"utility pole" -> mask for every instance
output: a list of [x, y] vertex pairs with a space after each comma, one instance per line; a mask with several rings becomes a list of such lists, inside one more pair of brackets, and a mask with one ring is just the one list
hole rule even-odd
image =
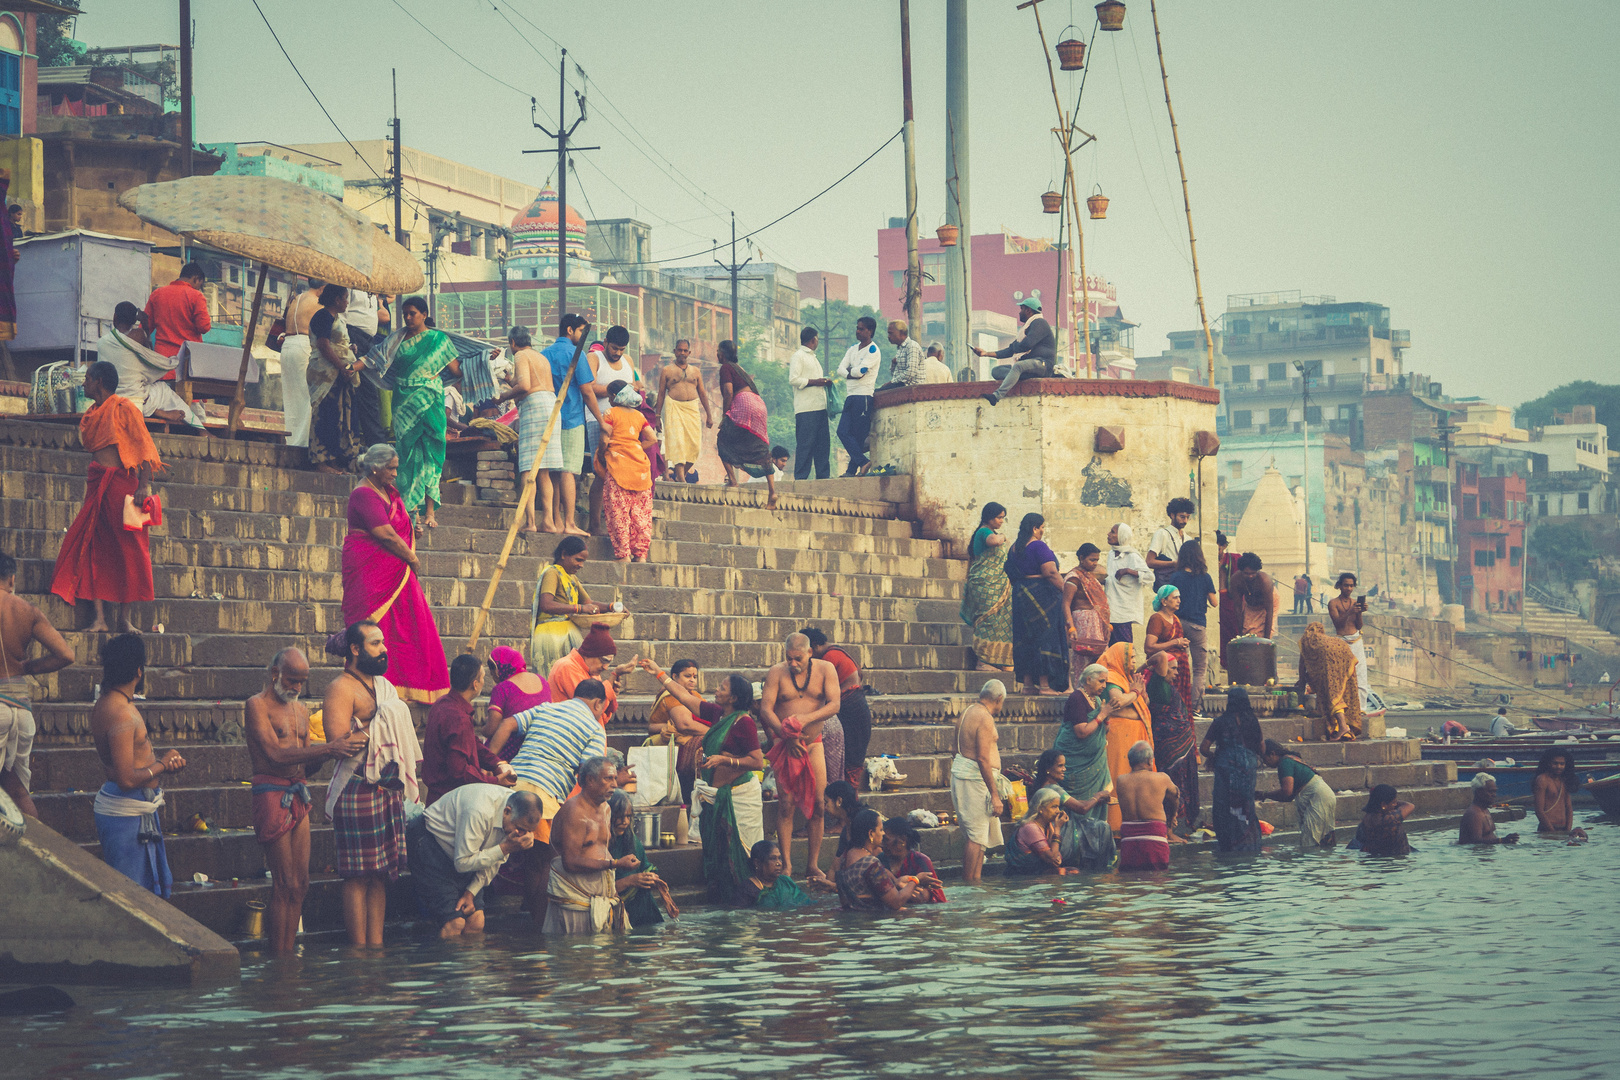
[[[826, 276], [823, 272], [822, 276], [823, 288], [823, 296], [822, 313], [823, 317], [822, 338], [822, 359], [823, 373], [826, 374], [828, 370], [830, 341], [830, 318], [828, 310], [828, 300]], [[911, 251], [915, 254], [915, 244]]]
[[[1309, 496], [1310, 489], [1309, 480], [1310, 473], [1309, 450], [1308, 417], [1309, 372], [1305, 364], [1296, 360], [1293, 365], [1301, 374], [1302, 398], [1302, 415], [1301, 426], [1303, 442], [1302, 484], [1304, 495], [1303, 513], [1305, 530], [1304, 574], [1308, 577], [1310, 573], [1311, 535]], [[1385, 523], [1387, 528], [1387, 498], [1386, 500]], [[1385, 583], [1387, 588], [1387, 558]]]
[[[394, 222], [394, 236], [397, 243], [408, 250], [409, 246], [402, 225], [402, 191], [403, 187], [402, 168], [401, 123], [399, 115], [397, 95], [397, 69], [392, 69], [393, 104], [390, 182], [392, 190]], [[403, 327], [403, 320], [400, 294], [394, 294], [391, 327]]]
[[[559, 63], [559, 98], [557, 130], [553, 132], [539, 123], [536, 118], [537, 102], [531, 97], [531, 125], [557, 141], [556, 149], [526, 150], [522, 153], [555, 153], [557, 157], [558, 191], [557, 244], [558, 266], [558, 318], [567, 313], [567, 231], [566, 224], [567, 202], [568, 141], [572, 134], [586, 118], [585, 96], [577, 91], [575, 95], [580, 115], [571, 125], [564, 125], [566, 82], [567, 49], [562, 48]], [[573, 147], [575, 151], [595, 150], [601, 147]]]
[[[732, 320], [732, 341], [740, 347], [739, 335], [739, 282], [743, 280], [765, 280], [760, 275], [740, 275], [740, 271], [753, 260], [751, 255], [739, 264], [736, 258], [736, 236], [735, 215], [734, 210], [731, 214], [731, 261], [729, 265], [716, 259], [715, 263], [727, 272], [727, 277], [708, 277], [704, 280], [714, 281], [729, 280], [731, 292]], [[774, 319], [774, 297], [770, 297], [772, 317]], [[767, 327], [767, 333], [774, 329], [773, 325]]]
[[907, 266], [905, 299], [906, 315], [912, 338], [918, 337], [922, 331], [922, 295], [923, 283], [918, 246], [918, 194], [916, 174], [915, 135], [912, 92], [909, 5], [909, 0], [900, 0], [903, 101], [903, 122], [905, 171]]
[[193, 176], [194, 164], [193, 150], [195, 143], [193, 102], [193, 36], [190, 0], [179, 0], [179, 18], [181, 35], [180, 58], [181, 134], [183, 146], [182, 168], [184, 177]]
[[969, 84], [967, 0], [946, 0], [946, 94], [947, 118], [946, 189], [946, 223], [958, 226], [958, 244], [954, 257], [946, 253], [946, 359], [955, 374], [972, 365], [970, 350], [970, 310], [972, 291], [969, 162]]

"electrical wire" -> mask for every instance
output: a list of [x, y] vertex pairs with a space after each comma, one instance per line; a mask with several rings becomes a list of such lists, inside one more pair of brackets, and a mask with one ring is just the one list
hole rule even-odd
[[393, 4], [424, 31], [470, 67], [497, 83], [532, 101], [537, 101], [537, 97], [534, 93], [522, 89], [500, 78], [472, 61], [424, 23], [399, 0], [392, 0]]
[[1182, 251], [1179, 239], [1173, 236], [1167, 224], [1163, 219], [1148, 179], [1127, 100], [1122, 71], [1118, 62], [1118, 49], [1116, 44], [1114, 48], [1115, 67], [1121, 96], [1122, 113], [1125, 117], [1133, 148], [1148, 199], [1165, 237], [1179, 257], [1187, 266], [1191, 267], [1191, 262], [1186, 252]]
[[251, 0], [255, 8], [287, 62], [328, 120], [361, 162], [379, 179], [384, 179], [358, 150], [337, 123], [303, 75], [293, 60], [259, 4], [259, 0]]

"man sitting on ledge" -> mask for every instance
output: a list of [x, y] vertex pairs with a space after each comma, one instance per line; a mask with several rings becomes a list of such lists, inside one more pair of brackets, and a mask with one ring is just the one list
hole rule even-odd
[[1023, 354], [1021, 358], [1006, 366], [999, 366], [992, 370], [992, 376], [1003, 378], [998, 389], [982, 396], [993, 406], [1010, 393], [1023, 376], [1053, 377], [1056, 359], [1056, 339], [1048, 322], [1039, 315], [1041, 304], [1038, 298], [1031, 296], [1021, 300], [1017, 317], [1023, 328], [1023, 336], [1001, 350], [990, 352], [975, 347], [971, 350], [976, 356], [1006, 359], [1016, 354]]

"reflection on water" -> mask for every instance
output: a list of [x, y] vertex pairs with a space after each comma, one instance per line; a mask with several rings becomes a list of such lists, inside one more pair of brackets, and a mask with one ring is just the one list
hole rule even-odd
[[241, 986], [207, 992], [74, 990], [81, 1004], [63, 1020], [0, 1021], [6, 1075], [34, 1077], [549, 1077], [723, 1078], [793, 1071], [804, 1076], [1446, 1077], [1459, 1076], [1615, 1077], [1614, 1018], [1619, 1015], [1620, 827], [1599, 821], [1591, 844], [1577, 848], [1531, 837], [1516, 849], [1461, 850], [1428, 833], [1408, 860], [1284, 852], [1229, 862], [1198, 856], [1166, 875], [954, 886], [949, 905], [883, 918], [821, 909], [795, 913], [701, 913], [627, 939], [551, 944], [516, 927], [467, 943], [400, 940], [380, 955], [362, 956], [339, 946], [309, 947], [301, 959], [269, 962], [246, 956]]

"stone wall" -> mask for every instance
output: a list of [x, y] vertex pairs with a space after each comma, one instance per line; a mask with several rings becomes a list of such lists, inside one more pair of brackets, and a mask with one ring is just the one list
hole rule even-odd
[[[897, 389], [878, 394], [870, 445], [875, 465], [892, 465], [913, 477], [916, 514], [926, 536], [949, 541], [963, 555], [985, 502], [999, 502], [1008, 508], [1007, 536], [1013, 536], [1024, 513], [1038, 511], [1047, 517], [1046, 539], [1068, 570], [1080, 543], [1104, 544], [1111, 524], [1122, 520], [1132, 525], [1138, 550], [1144, 550], [1153, 530], [1165, 521], [1164, 507], [1172, 497], [1187, 496], [1200, 503], [1207, 556], [1213, 564], [1217, 514], [1217, 471], [1213, 460], [1204, 462], [1201, 492], [1198, 460], [1191, 455], [1194, 431], [1214, 431], [1218, 391], [1182, 383], [1123, 380], [1026, 380], [995, 408], [980, 397], [994, 387], [989, 383], [957, 383]], [[1095, 449], [1099, 426], [1122, 431], [1123, 448], [1108, 454]], [[1194, 517], [1188, 532], [1198, 532], [1200, 518]]]

